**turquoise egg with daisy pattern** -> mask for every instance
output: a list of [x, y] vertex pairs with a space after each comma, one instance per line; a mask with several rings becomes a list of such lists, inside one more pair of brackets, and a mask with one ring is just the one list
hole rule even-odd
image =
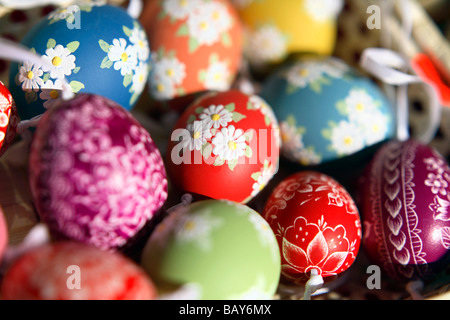
[[32, 52], [42, 56], [48, 63], [42, 65], [25, 61], [21, 63], [12, 63], [10, 67], [10, 82], [11, 92], [17, 104], [19, 115], [23, 121], [40, 115], [57, 103], [61, 98], [63, 79], [66, 79], [74, 93], [91, 93], [109, 98], [128, 110], [132, 109], [138, 100], [146, 85], [151, 66], [149, 42], [145, 32], [138, 21], [130, 16], [122, 7], [104, 4], [102, 0], [89, 3], [58, 8], [35, 25], [22, 40], [22, 44]]
[[282, 144], [281, 153], [284, 158], [304, 166], [310, 166], [317, 165], [346, 157], [394, 137], [395, 129], [395, 116], [393, 107], [385, 94], [377, 84], [354, 68], [337, 58], [320, 56], [302, 56], [290, 61], [279, 68], [265, 79], [261, 89], [261, 95], [272, 107], [279, 122]]

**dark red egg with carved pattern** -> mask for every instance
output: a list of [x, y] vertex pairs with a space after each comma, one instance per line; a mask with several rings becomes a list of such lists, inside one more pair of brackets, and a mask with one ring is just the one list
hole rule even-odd
[[292, 283], [302, 285], [308, 280], [312, 270], [316, 270], [319, 275], [325, 278], [336, 276], [347, 270], [355, 260], [359, 250], [362, 234], [359, 213], [354, 201], [350, 195], [340, 183], [329, 176], [315, 171], [302, 171], [288, 177], [275, 187], [266, 204], [263, 213], [265, 218], [271, 226], [277, 238], [281, 254], [282, 272], [282, 278]]
[[19, 122], [18, 117], [16, 106], [11, 94], [7, 87], [0, 81], [0, 157], [5, 153], [7, 149], [14, 139], [17, 131], [17, 127]]
[[429, 146], [413, 140], [407, 141], [392, 141], [382, 146], [367, 167], [361, 179], [358, 197], [364, 229], [364, 235], [363, 246], [369, 257], [373, 262], [383, 268], [389, 276], [396, 279], [405, 280], [430, 277], [440, 269], [444, 258], [450, 251], [450, 169], [444, 158], [435, 150]]

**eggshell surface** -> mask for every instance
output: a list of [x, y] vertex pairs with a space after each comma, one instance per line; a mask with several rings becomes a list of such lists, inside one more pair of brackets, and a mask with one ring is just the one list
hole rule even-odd
[[158, 296], [152, 281], [138, 265], [119, 253], [110, 253], [88, 245], [71, 242], [56, 243], [47, 244], [27, 252], [12, 264], [5, 275], [1, 286], [3, 299], [8, 300], [153, 300]]
[[280, 275], [280, 257], [275, 237], [267, 222], [255, 211], [244, 205], [223, 200], [204, 200], [192, 203], [185, 207], [181, 207], [172, 212], [159, 224], [150, 238], [143, 252], [142, 265], [160, 290], [170, 286], [180, 286], [188, 284], [194, 289], [190, 298], [204, 300], [272, 299], [276, 291]]
[[361, 179], [360, 196], [362, 219], [365, 227], [364, 248], [372, 261], [384, 269], [389, 276], [396, 279], [405, 280], [416, 278], [426, 278], [442, 267], [440, 260], [448, 254], [450, 247], [449, 237], [450, 223], [447, 208], [450, 203], [450, 170], [446, 161], [438, 152], [429, 146], [411, 139], [406, 141], [392, 141], [383, 146], [377, 153], [367, 168], [365, 174]]
[[0, 206], [0, 263], [2, 262], [2, 258], [8, 243], [8, 231], [5, 219], [4, 214]]
[[348, 269], [356, 259], [359, 249], [362, 235], [360, 219], [358, 210], [353, 200], [347, 191], [335, 180], [329, 176], [315, 171], [302, 171], [291, 175], [282, 181], [273, 191], [266, 203], [263, 214], [273, 230], [277, 239], [281, 256], [281, 273], [283, 279], [293, 284], [302, 285], [308, 280], [313, 269], [324, 278], [338, 275]]
[[217, 199], [224, 199], [237, 202], [246, 203], [255, 197], [263, 189], [276, 173], [278, 169], [280, 141], [278, 123], [269, 105], [257, 95], [247, 95], [235, 89], [223, 92], [212, 92], [204, 94], [187, 108], [174, 127], [166, 156], [166, 162], [171, 180], [176, 188], [184, 192], [189, 192]]
[[326, 55], [332, 54], [336, 43], [337, 33], [337, 18], [343, 5], [343, 0], [267, 0], [249, 1], [233, 0], [235, 5], [242, 20], [245, 32], [244, 51], [246, 57], [255, 68], [263, 68], [269, 65], [281, 62], [291, 53], [312, 53]]
[[138, 21], [134, 19], [121, 7], [109, 5], [97, 5], [93, 3], [59, 8], [44, 18], [33, 28], [29, 31], [22, 41], [23, 45], [42, 57], [50, 66], [25, 61], [19, 64], [12, 63], [10, 69], [11, 92], [18, 106], [18, 111], [21, 119], [25, 120], [41, 114], [60, 100], [63, 77], [67, 80], [73, 92], [98, 94], [109, 98], [128, 110], [132, 109], [139, 98], [146, 85], [150, 68], [150, 50], [147, 36]]
[[167, 197], [167, 183], [164, 165], [161, 155], [149, 134], [129, 112], [112, 101], [103, 97], [87, 94], [79, 94], [74, 99], [63, 102], [43, 115], [36, 130], [30, 153], [29, 168], [29, 181], [37, 212], [42, 220], [47, 223], [53, 235], [94, 245], [105, 250], [114, 250], [123, 245], [139, 231], [163, 205]]
[[152, 48], [154, 67], [150, 75], [149, 81], [150, 95], [157, 101], [168, 101], [196, 93], [212, 90], [224, 91], [230, 89], [233, 81], [240, 67], [242, 51], [242, 31], [240, 21], [235, 9], [229, 1], [219, 0], [191, 0], [187, 1], [169, 0], [160, 0], [146, 3], [141, 17], [142, 24], [147, 32]]
[[14, 139], [17, 131], [17, 127], [19, 122], [17, 110], [15, 103], [10, 92], [6, 86], [0, 81], [0, 157], [5, 153], [7, 149]]
[[318, 57], [304, 56], [282, 66], [264, 81], [261, 91], [261, 96], [273, 108], [275, 115], [279, 122], [282, 139], [282, 155], [295, 163], [305, 166], [321, 164], [349, 156], [394, 136], [395, 114], [392, 106], [382, 91], [371, 79], [364, 76], [339, 59], [332, 57]]

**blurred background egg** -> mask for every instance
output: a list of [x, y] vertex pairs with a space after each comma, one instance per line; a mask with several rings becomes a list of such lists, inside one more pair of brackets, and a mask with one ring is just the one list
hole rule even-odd
[[7, 246], [8, 242], [8, 231], [4, 215], [2, 208], [0, 206], [0, 266], [1, 264], [3, 255]]
[[156, 289], [152, 281], [136, 263], [119, 253], [106, 252], [92, 246], [73, 242], [61, 242], [43, 245], [30, 250], [16, 260], [8, 269], [1, 284], [1, 294], [3, 299], [8, 300], [154, 300], [157, 296]]
[[[153, 64], [154, 66], [149, 79], [150, 96], [157, 102], [170, 102], [170, 107], [175, 109], [179, 100], [184, 102], [196, 94], [211, 90], [224, 91], [230, 89], [233, 81], [240, 68], [242, 49], [242, 30], [240, 20], [234, 7], [226, 0], [160, 0], [146, 2], [140, 20], [147, 33], [152, 49]], [[183, 103], [181, 107], [187, 107]]]
[[333, 279], [348, 269], [354, 262], [358, 254], [362, 235], [360, 218], [358, 210], [353, 199], [343, 186], [330, 176], [314, 171], [302, 171], [293, 174], [286, 178], [274, 188], [266, 203], [263, 214], [274, 232], [277, 239], [281, 256], [281, 272], [282, 278], [285, 282], [297, 285], [304, 285], [309, 278], [312, 270], [316, 270], [319, 276], [325, 279]]
[[388, 275], [395, 279], [408, 280], [420, 278], [424, 279], [441, 270], [445, 265], [443, 260], [448, 256], [450, 245], [450, 218], [448, 209], [450, 205], [450, 169], [446, 161], [439, 153], [429, 146], [411, 139], [406, 141], [392, 141], [383, 146], [377, 153], [361, 178], [358, 198], [361, 212], [365, 236], [363, 242], [364, 249], [372, 262], [383, 268]]
[[29, 181], [36, 209], [42, 221], [46, 223], [54, 237], [74, 240], [93, 245], [106, 250], [115, 250], [124, 245], [141, 230], [163, 205], [167, 197], [167, 182], [163, 160], [150, 135], [129, 112], [114, 102], [104, 97], [88, 94], [79, 94], [74, 99], [63, 102], [43, 115], [36, 130], [34, 139], [31, 145], [29, 167]]
[[166, 155], [166, 163], [170, 178], [176, 190], [192, 193], [216, 199], [224, 199], [242, 203], [247, 203], [256, 196], [263, 189], [276, 173], [278, 169], [280, 144], [278, 123], [269, 105], [257, 95], [248, 95], [236, 90], [231, 90], [224, 92], [209, 92], [199, 98], [186, 109], [174, 127]]
[[329, 55], [333, 53], [337, 37], [337, 18], [345, 1], [339, 0], [232, 0], [243, 22], [244, 30], [244, 53], [250, 64], [257, 71], [261, 71], [274, 64], [280, 63], [291, 54], [300, 53], [312, 53], [324, 55]]
[[47, 109], [51, 108], [60, 97], [62, 86], [61, 78], [65, 76], [73, 92], [92, 93], [105, 96], [128, 110], [132, 109], [139, 98], [146, 85], [150, 68], [150, 50], [147, 37], [139, 22], [133, 18], [121, 7], [109, 5], [100, 5], [86, 3], [76, 6], [64, 7], [57, 9], [44, 18], [27, 33], [21, 42], [31, 51], [41, 55], [52, 67], [25, 62], [20, 64], [12, 63], [10, 67], [10, 90], [16, 102], [20, 118], [26, 120], [43, 113]]
[[16, 135], [17, 127], [19, 122], [16, 105], [12, 97], [10, 92], [6, 86], [0, 81], [0, 156], [2, 156], [13, 141]]
[[363, 75], [339, 59], [333, 57], [315, 56], [304, 56], [293, 60], [281, 67], [264, 81], [260, 95], [273, 109], [280, 126], [282, 141], [282, 155], [287, 159], [302, 166], [308, 166], [326, 163], [349, 156], [376, 144], [392, 138], [395, 132], [395, 115], [394, 110], [387, 98], [375, 82]]
[[161, 293], [179, 286], [189, 285], [193, 288], [190, 299], [213, 300], [272, 299], [277, 289], [280, 275], [280, 256], [275, 237], [269, 225], [259, 213], [244, 205], [224, 200], [202, 200], [174, 210], [158, 225], [147, 243], [143, 253], [141, 264], [154, 281]]

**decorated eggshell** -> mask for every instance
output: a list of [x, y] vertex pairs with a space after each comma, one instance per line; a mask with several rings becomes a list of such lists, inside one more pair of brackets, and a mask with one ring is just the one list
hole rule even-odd
[[154, 281], [160, 292], [164, 292], [168, 288], [186, 285], [192, 286], [192, 299], [218, 300], [237, 299], [272, 299], [277, 289], [280, 275], [280, 257], [275, 237], [268, 224], [260, 214], [247, 206], [224, 200], [201, 200], [184, 207], [179, 207], [168, 216], [158, 225], [148, 241], [144, 249], [141, 263], [143, 267]]
[[5, 219], [4, 214], [1, 207], [0, 208], [0, 263], [1, 265], [3, 255], [7, 246], [8, 242], [8, 231]]
[[178, 190], [217, 199], [224, 199], [242, 203], [246, 203], [255, 197], [267, 184], [278, 170], [279, 154], [279, 133], [278, 124], [269, 105], [262, 99], [256, 95], [251, 96], [236, 90], [230, 90], [225, 92], [211, 92], [203, 95], [187, 108], [178, 121], [173, 130], [166, 155], [166, 163], [171, 181]]
[[52, 234], [57, 238], [70, 239], [93, 245], [106, 250], [114, 250], [124, 245], [130, 239], [135, 236], [163, 205], [167, 197], [167, 182], [163, 160], [149, 134], [129, 112], [112, 101], [104, 97], [88, 94], [79, 94], [73, 100], [64, 101], [44, 114], [37, 127], [30, 151], [29, 172], [30, 185], [37, 212], [43, 222], [47, 223]]
[[2, 299], [9, 300], [154, 300], [157, 296], [156, 289], [152, 281], [140, 266], [119, 253], [106, 252], [92, 246], [73, 242], [60, 242], [43, 245], [27, 252], [16, 260], [9, 268], [3, 279], [2, 287]]
[[365, 250], [372, 261], [384, 269], [389, 276], [396, 279], [405, 280], [416, 278], [426, 278], [441, 268], [441, 260], [449, 253], [450, 245], [450, 219], [447, 208], [450, 204], [450, 170], [445, 159], [436, 151], [430, 147], [413, 140], [403, 141], [392, 141], [385, 144], [374, 156], [361, 180], [360, 194], [358, 198], [360, 203], [363, 225], [365, 229], [363, 244]]
[[[42, 113], [53, 106], [60, 96], [62, 85], [61, 77], [65, 77], [75, 93], [91, 93], [104, 96], [114, 101], [128, 110], [132, 109], [145, 87], [150, 69], [150, 52], [148, 40], [144, 31], [138, 21], [132, 18], [123, 8], [109, 5], [85, 4], [58, 9], [51, 13], [30, 30], [22, 41], [23, 45], [40, 55], [53, 66], [50, 70], [44, 66], [27, 62], [21, 64], [13, 63], [10, 68], [10, 76], [11, 92], [18, 106], [19, 115], [22, 120], [29, 119]], [[73, 8], [80, 8], [76, 12]]]
[[306, 166], [321, 164], [349, 156], [392, 137], [394, 133], [394, 111], [386, 97], [377, 85], [370, 79], [360, 74], [341, 60], [331, 57], [304, 57], [289, 63], [267, 78], [261, 90], [261, 95], [272, 107], [279, 122], [282, 140], [282, 155], [293, 162]]
[[325, 279], [336, 276], [347, 270], [356, 259], [359, 249], [362, 235], [359, 212], [353, 199], [340, 183], [329, 176], [315, 171], [302, 171], [289, 176], [276, 186], [269, 197], [264, 208], [263, 214], [273, 230], [277, 239], [281, 256], [281, 269], [282, 279], [294, 284], [301, 285], [307, 281], [313, 269]]
[[0, 81], [0, 157], [5, 153], [7, 149], [14, 139], [17, 131], [17, 127], [19, 122], [18, 118], [17, 109], [14, 101], [7, 87]]
[[147, 33], [152, 47], [153, 67], [149, 80], [150, 91], [152, 98], [158, 101], [168, 101], [196, 93], [212, 90], [224, 91], [229, 89], [239, 69], [242, 53], [242, 31], [239, 18], [234, 7], [226, 0], [191, 0], [187, 1], [171, 0], [159, 0], [146, 3], [140, 19]]
[[264, 69], [265, 66], [281, 62], [291, 53], [313, 53], [325, 55], [331, 55], [334, 49], [337, 35], [337, 18], [343, 5], [343, 0], [286, 0], [282, 1], [276, 0], [233, 0], [243, 23], [245, 32], [244, 49], [245, 56], [254, 67]]

